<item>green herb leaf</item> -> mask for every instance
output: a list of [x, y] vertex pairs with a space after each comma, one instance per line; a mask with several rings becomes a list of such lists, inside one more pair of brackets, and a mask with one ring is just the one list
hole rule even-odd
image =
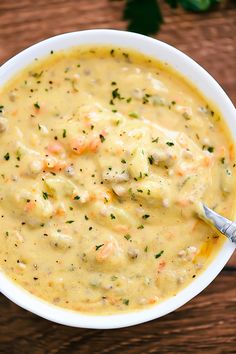
[[159, 139], [159, 137], [158, 137], [154, 139], [152, 139], [152, 143], [158, 143]]
[[97, 252], [97, 250], [98, 250], [103, 246], [105, 245], [103, 244], [99, 244], [101, 245], [96, 245], [95, 247]]
[[124, 234], [124, 238], [127, 240], [130, 240], [131, 239], [131, 235], [127, 234], [125, 236]]
[[170, 146], [174, 146], [174, 143], [172, 142], [166, 142], [166, 145]]
[[36, 109], [40, 109], [40, 106], [37, 101], [35, 104], [34, 102], [34, 106]]
[[211, 153], [215, 152], [214, 151], [214, 147], [210, 146], [206, 149]]
[[63, 135], [62, 133], [63, 138], [66, 138], [67, 134], [67, 133], [66, 129], [63, 129]]
[[10, 158], [10, 155], [8, 151], [4, 156], [4, 158], [7, 162]]
[[123, 299], [123, 301], [122, 301], [124, 305], [128, 306], [129, 304], [129, 299]]
[[154, 159], [152, 155], [151, 155], [149, 156], [148, 157], [148, 158], [150, 165], [153, 165]]
[[65, 222], [68, 224], [70, 224], [74, 222], [74, 220], [69, 220]]
[[144, 219], [147, 219], [151, 216], [149, 214], [145, 214], [141, 217]]
[[74, 197], [74, 200], [79, 200], [80, 199], [80, 195], [79, 197], [78, 195]]
[[105, 140], [105, 137], [101, 134], [100, 133], [99, 137], [102, 144]]
[[128, 31], [135, 32], [148, 35], [148, 34], [152, 34], [156, 33], [159, 29], [161, 24], [163, 23], [163, 19], [161, 11], [158, 2], [155, 0], [126, 0], [126, 5], [124, 11], [124, 19], [129, 21], [128, 26]]
[[48, 198], [48, 193], [46, 192], [42, 192], [43, 197], [46, 201]]
[[161, 257], [161, 256], [164, 252], [164, 250], [162, 250], [154, 256], [156, 259], [160, 257]]
[[134, 112], [130, 112], [132, 113], [129, 113], [129, 116], [133, 118], [139, 118], [138, 114]]

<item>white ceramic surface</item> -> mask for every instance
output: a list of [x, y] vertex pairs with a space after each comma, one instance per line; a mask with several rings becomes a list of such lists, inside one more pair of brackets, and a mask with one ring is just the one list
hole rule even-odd
[[[16, 73], [30, 63], [36, 58], [40, 58], [49, 54], [51, 50], [55, 51], [85, 44], [102, 44], [127, 48], [134, 49], [168, 63], [190, 80], [202, 91], [204, 95], [217, 104], [231, 131], [236, 143], [236, 112], [233, 105], [225, 93], [215, 80], [202, 68], [195, 62], [183, 53], [172, 47], [164, 43], [157, 40], [133, 33], [111, 30], [89, 30], [64, 34], [51, 38], [34, 45], [18, 54], [0, 67], [0, 87]], [[28, 310], [42, 317], [55, 322], [71, 326], [86, 328], [108, 329], [129, 326], [145, 322], [160, 317], [173, 311], [180, 307], [199, 293], [213, 280], [222, 269], [232, 254], [235, 248], [231, 242], [226, 240], [218, 255], [204, 272], [193, 281], [190, 285], [173, 297], [165, 301], [150, 308], [135, 312], [105, 316], [95, 316], [82, 314], [54, 306], [32, 295], [14, 283], [2, 273], [0, 271], [0, 291], [11, 300], [23, 308]]]

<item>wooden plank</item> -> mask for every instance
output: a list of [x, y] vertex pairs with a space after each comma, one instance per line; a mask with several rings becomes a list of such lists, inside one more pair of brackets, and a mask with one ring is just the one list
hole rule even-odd
[[236, 271], [224, 271], [209, 287], [194, 299], [175, 312], [164, 317], [145, 324], [128, 328], [107, 331], [103, 330], [90, 330], [71, 328], [52, 323], [38, 317], [16, 306], [4, 297], [0, 295], [0, 306], [1, 310], [0, 323], [0, 353], [49, 354], [107, 353], [111, 354], [118, 353], [132, 354], [137, 353], [202, 353], [206, 351], [210, 354], [235, 353], [236, 343], [236, 294], [235, 281]]

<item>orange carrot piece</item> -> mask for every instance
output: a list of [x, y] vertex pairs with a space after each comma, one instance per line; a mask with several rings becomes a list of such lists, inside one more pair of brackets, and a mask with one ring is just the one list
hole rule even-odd
[[231, 161], [234, 161], [235, 156], [235, 152], [233, 144], [232, 143], [229, 147], [229, 156]]
[[104, 261], [111, 256], [114, 251], [114, 245], [112, 241], [108, 241], [108, 242], [104, 244], [105, 245], [101, 247], [96, 256], [97, 261], [100, 262]]
[[47, 149], [50, 153], [54, 154], [58, 154], [63, 151], [63, 146], [58, 142], [52, 142], [54, 143], [49, 143], [48, 147], [47, 145]]
[[87, 143], [86, 142], [85, 137], [81, 136], [82, 137], [75, 138], [71, 140], [70, 145], [71, 150], [76, 154], [80, 155], [85, 151], [87, 147]]
[[36, 204], [35, 201], [30, 201], [28, 202], [27, 202], [24, 209], [26, 212], [30, 212], [31, 211], [35, 208]]

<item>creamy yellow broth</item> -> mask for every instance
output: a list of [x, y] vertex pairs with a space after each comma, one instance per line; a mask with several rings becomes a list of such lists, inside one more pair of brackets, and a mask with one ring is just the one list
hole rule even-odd
[[114, 313], [146, 307], [176, 294], [203, 271], [218, 251], [224, 240], [198, 218], [197, 213], [200, 200], [226, 217], [232, 217], [235, 210], [234, 197], [235, 193], [234, 148], [232, 139], [219, 112], [188, 82], [168, 66], [134, 52], [113, 48], [90, 48], [82, 47], [68, 51], [50, 54], [46, 59], [37, 60], [5, 85], [0, 92], [0, 212], [1, 217], [0, 268], [12, 279], [33, 294], [54, 304], [74, 310], [93, 314]]

